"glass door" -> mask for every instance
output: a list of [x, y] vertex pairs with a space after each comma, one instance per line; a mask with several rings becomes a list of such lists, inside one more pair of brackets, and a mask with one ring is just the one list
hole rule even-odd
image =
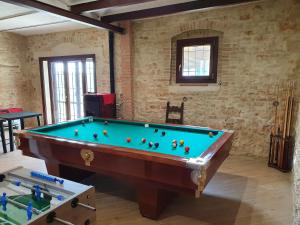
[[[48, 89], [44, 88], [44, 91], [49, 89], [49, 94], [51, 101], [51, 105], [45, 106], [52, 109], [45, 110], [49, 113], [50, 111], [52, 115], [52, 123], [62, 122], [68, 120], [74, 120], [80, 118], [84, 116], [84, 105], [83, 101], [84, 93], [90, 92], [92, 93], [96, 92], [95, 63], [94, 58], [73, 58], [69, 57], [67, 58], [59, 57], [59, 59], [54, 58], [48, 61], [48, 79], [43, 79], [45, 87], [45, 80], [48, 80], [49, 84], [49, 88]], [[44, 97], [46, 94], [44, 92]]]

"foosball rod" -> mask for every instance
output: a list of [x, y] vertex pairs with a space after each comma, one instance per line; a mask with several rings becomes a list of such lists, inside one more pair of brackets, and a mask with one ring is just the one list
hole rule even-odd
[[[22, 183], [23, 182], [18, 181], [10, 180], [12, 179], [5, 178], [4, 180], [13, 184], [17, 186], [21, 186], [31, 190], [34, 191], [36, 190], [32, 187]], [[59, 195], [56, 195], [51, 193], [47, 191], [45, 191], [41, 189], [40, 191], [41, 193], [49, 195], [59, 200], [63, 200], [63, 196]]]
[[[7, 202], [8, 202], [22, 208], [27, 209], [27, 206], [21, 203], [15, 201], [11, 199], [7, 198]], [[32, 210], [35, 214], [40, 215], [38, 214], [43, 213], [41, 211], [35, 208], [32, 208]]]
[[68, 225], [76, 225], [72, 223], [62, 219], [55, 217], [52, 219], [63, 224]]
[[51, 212], [47, 215], [47, 223], [51, 223], [50, 224], [54, 222], [55, 221], [56, 221], [63, 224], [68, 225], [76, 225], [68, 221], [61, 219], [57, 217], [56, 218], [56, 213], [57, 212], [53, 211]]

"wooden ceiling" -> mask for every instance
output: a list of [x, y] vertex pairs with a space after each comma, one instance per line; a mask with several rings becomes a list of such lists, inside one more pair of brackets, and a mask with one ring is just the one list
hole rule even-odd
[[[118, 21], [142, 19], [152, 17], [163, 16], [181, 12], [219, 7], [223, 7], [233, 5], [249, 3], [258, 0], [99, 0], [95, 1], [89, 0], [58, 0], [54, 1], [46, 0], [0, 0], [0, 1], [20, 6], [34, 10], [42, 11], [63, 17], [69, 20], [85, 24], [90, 26], [107, 29], [108, 30], [119, 33], [123, 33], [124, 29], [112, 23]], [[55, 4], [54, 2], [58, 2], [60, 4]]]

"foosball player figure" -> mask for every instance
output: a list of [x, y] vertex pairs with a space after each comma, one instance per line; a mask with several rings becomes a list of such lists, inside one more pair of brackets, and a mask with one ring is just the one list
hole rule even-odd
[[7, 210], [6, 206], [7, 204], [7, 200], [6, 193], [4, 192], [1, 197], [1, 203], [3, 211], [6, 211]]
[[34, 188], [33, 196], [34, 194], [33, 198], [34, 196], [34, 200], [35, 199], [38, 201], [42, 200], [41, 199], [41, 189], [39, 185], [35, 185], [33, 186]]
[[27, 210], [26, 208], [27, 214], [27, 219], [28, 221], [31, 220], [33, 211], [32, 202], [29, 202], [27, 206]]

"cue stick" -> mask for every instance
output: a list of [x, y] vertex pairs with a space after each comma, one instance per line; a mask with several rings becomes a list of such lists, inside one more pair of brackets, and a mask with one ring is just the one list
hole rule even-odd
[[270, 162], [273, 164], [275, 160], [275, 152], [277, 144], [277, 139], [276, 135], [278, 118], [278, 114], [279, 98], [279, 84], [277, 84], [275, 88], [275, 91], [276, 99], [273, 103], [273, 106], [275, 106], [275, 118], [273, 127], [271, 133], [272, 131], [272, 139], [273, 139], [271, 143], [270, 152]]
[[290, 83], [288, 83], [287, 86], [286, 92], [285, 107], [284, 114], [283, 129], [283, 133], [281, 141], [280, 150], [280, 160], [278, 166], [281, 167], [283, 166], [283, 159], [285, 148], [284, 150], [285, 145], [285, 141], [287, 130], [288, 117], [290, 96], [289, 97]]
[[280, 140], [279, 147], [279, 159], [277, 163], [278, 167], [281, 167], [283, 159], [282, 160], [283, 153], [282, 155], [283, 149], [283, 140], [285, 135], [286, 129], [285, 125], [287, 117], [287, 97], [288, 99], [287, 94], [285, 97], [284, 106], [281, 124], [282, 126], [282, 135], [280, 139], [278, 140]]
[[288, 122], [287, 137], [291, 136], [290, 135], [291, 124], [293, 112], [294, 96], [295, 81], [293, 81], [291, 85], [290, 103], [289, 118]]

